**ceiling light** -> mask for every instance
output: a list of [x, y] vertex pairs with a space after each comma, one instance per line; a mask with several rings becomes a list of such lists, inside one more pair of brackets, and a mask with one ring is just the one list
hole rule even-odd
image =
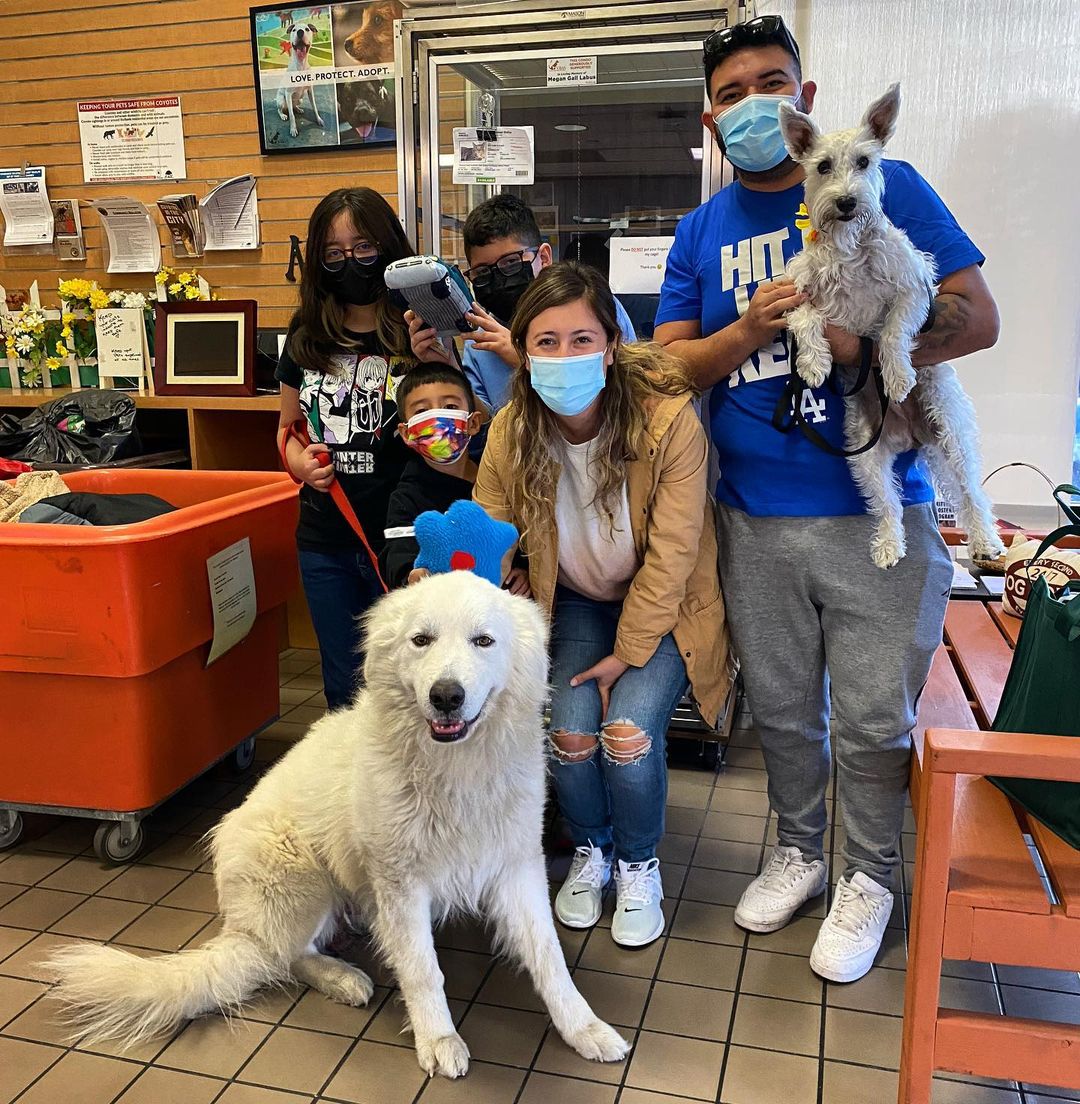
[[703, 147], [692, 147], [688, 149], [691, 156], [694, 161], [702, 161], [703, 157]]
[[554, 127], [555, 130], [563, 132], [582, 132], [588, 129], [586, 125], [574, 123], [565, 123], [563, 124], [556, 124]]

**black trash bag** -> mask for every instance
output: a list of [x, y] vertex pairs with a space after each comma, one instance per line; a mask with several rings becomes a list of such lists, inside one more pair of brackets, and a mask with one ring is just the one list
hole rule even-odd
[[4, 414], [0, 416], [0, 458], [13, 459], [20, 457], [34, 435], [24, 428], [21, 420], [12, 415]]
[[136, 406], [131, 396], [115, 390], [88, 389], [69, 394], [42, 404], [23, 419], [18, 430], [10, 434], [0, 433], [0, 455], [30, 463], [62, 464], [84, 466], [105, 463], [141, 454], [141, 442], [135, 423]]

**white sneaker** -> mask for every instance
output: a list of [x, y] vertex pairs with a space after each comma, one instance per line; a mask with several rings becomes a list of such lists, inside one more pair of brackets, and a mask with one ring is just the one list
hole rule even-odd
[[576, 848], [571, 868], [555, 899], [554, 911], [560, 922], [569, 928], [582, 929], [594, 926], [601, 916], [603, 891], [611, 879], [611, 862], [604, 857], [602, 850], [591, 845]]
[[820, 976], [832, 982], [852, 982], [864, 976], [871, 968], [878, 952], [892, 911], [894, 894], [860, 871], [849, 880], [840, 878], [832, 906], [819, 932], [810, 956], [810, 967]]
[[646, 861], [628, 864], [619, 859], [616, 877], [617, 901], [612, 923], [612, 937], [615, 942], [625, 947], [641, 947], [654, 941], [664, 931], [665, 921], [660, 902], [664, 899], [658, 859], [652, 858]]
[[787, 924], [798, 909], [807, 901], [821, 894], [827, 886], [828, 874], [826, 864], [821, 860], [806, 862], [798, 848], [777, 845], [764, 871], [748, 885], [741, 898], [734, 914], [735, 923], [745, 929], [759, 933], [773, 932]]

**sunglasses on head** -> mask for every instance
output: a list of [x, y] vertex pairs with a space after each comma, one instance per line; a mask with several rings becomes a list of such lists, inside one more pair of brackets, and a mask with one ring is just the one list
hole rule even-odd
[[707, 67], [714, 66], [731, 54], [746, 47], [773, 45], [781, 46], [801, 63], [798, 45], [780, 16], [765, 15], [718, 30], [705, 39], [703, 46], [703, 60]]

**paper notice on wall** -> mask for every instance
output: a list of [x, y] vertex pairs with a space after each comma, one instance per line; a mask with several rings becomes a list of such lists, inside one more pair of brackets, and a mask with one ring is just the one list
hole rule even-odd
[[207, 666], [214, 662], [248, 635], [255, 622], [257, 605], [255, 583], [249, 538], [244, 538], [207, 559], [207, 568], [213, 616], [213, 634]]
[[108, 272], [158, 272], [161, 260], [161, 249], [156, 227], [147, 208], [141, 202], [125, 197], [117, 197], [91, 201], [91, 205], [97, 212], [105, 231], [109, 249]]
[[597, 85], [597, 56], [580, 56], [582, 57], [548, 58], [546, 62], [546, 82], [548, 86], [565, 85]]
[[503, 184], [532, 185], [534, 181], [534, 147], [532, 126], [502, 127], [491, 129], [453, 128], [453, 184]]
[[44, 166], [22, 168], [0, 169], [0, 207], [5, 223], [3, 245], [8, 246], [51, 245], [53, 238], [53, 215], [46, 188]]
[[255, 175], [247, 174], [226, 181], [214, 188], [200, 203], [206, 239], [205, 250], [219, 250], [254, 249], [260, 246], [260, 234], [256, 180]]
[[77, 102], [77, 108], [85, 183], [176, 180], [187, 177], [181, 104], [178, 95], [136, 99], [117, 99]]
[[617, 294], [659, 294], [666, 266], [667, 257], [674, 241], [674, 236], [627, 237], [621, 236], [609, 239], [609, 283], [612, 291]]

